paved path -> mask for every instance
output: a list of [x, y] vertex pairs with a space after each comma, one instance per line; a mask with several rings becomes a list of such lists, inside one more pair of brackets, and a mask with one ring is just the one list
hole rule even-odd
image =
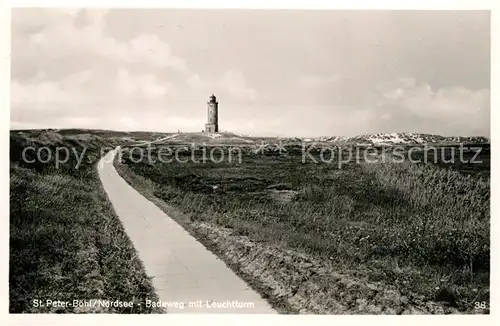
[[[162, 303], [167, 306], [166, 311], [172, 313], [276, 313], [265, 300], [227, 267], [224, 262], [220, 260], [154, 204], [141, 195], [120, 177], [113, 166], [113, 161], [118, 149], [114, 149], [107, 154], [98, 164], [99, 176], [111, 202], [138, 254], [144, 265], [147, 275], [152, 278], [153, 285]], [[184, 308], [174, 306], [184, 304]]]

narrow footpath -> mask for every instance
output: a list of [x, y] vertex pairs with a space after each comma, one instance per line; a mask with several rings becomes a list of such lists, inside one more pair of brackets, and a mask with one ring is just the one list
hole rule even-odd
[[145, 268], [147, 275], [152, 278], [152, 282], [157, 294], [167, 313], [211, 313], [276, 314], [267, 301], [251, 288], [217, 257], [206, 248], [159, 208], [140, 194], [122, 179], [113, 166], [113, 160], [119, 148], [105, 155], [98, 164], [98, 172], [104, 188], [112, 204], [136, 250]]

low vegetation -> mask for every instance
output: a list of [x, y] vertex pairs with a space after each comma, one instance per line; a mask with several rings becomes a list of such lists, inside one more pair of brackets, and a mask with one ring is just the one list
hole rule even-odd
[[[359, 307], [367, 295], [364, 290], [348, 286], [348, 291], [327, 285], [333, 274], [341, 273], [340, 279], [363, 280], [363, 284], [374, 284], [379, 287], [396, 291], [400, 307], [372, 312], [403, 313], [413, 304], [420, 307], [416, 310], [424, 313], [449, 312], [488, 313], [488, 309], [475, 309], [489, 302], [489, 212], [490, 190], [489, 179], [472, 177], [434, 165], [349, 163], [339, 169], [337, 164], [301, 162], [301, 156], [289, 153], [268, 155], [245, 152], [242, 162], [196, 163], [191, 159], [186, 162], [156, 163], [140, 162], [131, 152], [124, 152], [121, 164], [117, 164], [120, 173], [134, 186], [175, 208], [190, 218], [181, 220], [197, 237], [226, 246], [212, 249], [231, 262], [228, 252], [242, 262], [251, 255], [254, 262], [260, 261], [255, 255], [258, 246], [274, 250], [274, 256], [297, 253], [293, 261], [309, 260], [293, 277], [304, 274], [312, 277], [293, 281], [286, 271], [285, 262], [272, 263], [268, 255], [259, 268], [253, 263], [254, 275], [263, 282], [272, 275], [286, 278], [287, 295], [277, 290], [277, 283], [267, 283], [267, 294], [291, 303], [299, 292], [312, 291], [294, 311], [300, 312], [302, 307], [314, 312], [354, 312], [349, 306]], [[311, 304], [322, 288], [326, 291], [321, 303]], [[424, 302], [435, 302], [446, 309], [427, 309]], [[238, 237], [254, 244], [238, 245], [229, 243]], [[318, 271], [328, 264], [330, 272], [318, 279]], [[249, 269], [242, 263], [233, 267], [242, 271]], [[300, 290], [303, 283], [309, 283], [307, 290]]]
[[[131, 244], [100, 183], [95, 164], [103, 154], [117, 143], [94, 135], [64, 135], [51, 131], [45, 132], [36, 131], [22, 133], [10, 132], [10, 216], [9, 313], [36, 313], [57, 312], [61, 313], [96, 312], [144, 313], [159, 312], [136, 304], [133, 308], [76, 308], [70, 306], [48, 307], [45, 300], [64, 301], [102, 299], [113, 301], [117, 300], [140, 303], [146, 298], [156, 298], [152, 287]], [[66, 162], [57, 165], [55, 155], [58, 149], [67, 148], [71, 152]], [[40, 300], [45, 306], [38, 305], [35, 300]], [[62, 161], [64, 161], [63, 151], [59, 150]], [[23, 151], [28, 147], [32, 148], [26, 151], [23, 159]]]
[[[184, 162], [154, 163], [138, 159], [136, 153], [126, 151], [115, 167], [126, 180], [170, 215], [219, 256], [282, 312], [297, 313], [489, 313], [490, 259], [490, 205], [489, 146], [485, 144], [481, 158], [485, 164], [449, 163], [438, 160], [431, 164], [343, 163], [341, 169], [335, 160], [327, 163], [302, 162], [301, 145], [291, 144], [284, 153], [273, 145], [260, 152], [251, 144], [243, 150], [241, 162], [224, 160], [219, 163], [200, 160], [201, 152], [181, 151]], [[63, 301], [101, 299], [143, 302], [145, 298], [155, 299], [153, 288], [99, 181], [95, 164], [106, 151], [116, 146], [165, 137], [170, 134], [127, 133], [81, 130], [13, 131], [10, 136], [10, 246], [9, 279], [10, 312], [100, 312], [145, 313], [160, 311], [145, 307], [100, 309], [35, 306], [34, 300], [59, 300]], [[69, 156], [59, 150], [65, 159], [56, 164], [54, 155], [60, 148], [69, 148]], [[23, 159], [23, 150], [32, 147]], [[153, 160], [157, 154], [156, 149], [152, 151]]]

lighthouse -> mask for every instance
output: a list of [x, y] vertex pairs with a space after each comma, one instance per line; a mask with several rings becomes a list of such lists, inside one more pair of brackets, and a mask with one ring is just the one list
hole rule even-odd
[[207, 122], [205, 125], [205, 132], [211, 133], [220, 131], [219, 130], [218, 125], [218, 103], [216, 98], [214, 94], [212, 94], [209, 98], [209, 99], [207, 103]]

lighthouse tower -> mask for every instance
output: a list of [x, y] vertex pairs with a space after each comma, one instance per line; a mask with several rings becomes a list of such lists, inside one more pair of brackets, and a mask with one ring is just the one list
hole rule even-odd
[[214, 94], [212, 94], [209, 98], [208, 102], [207, 103], [207, 109], [208, 117], [207, 122], [205, 125], [205, 132], [211, 132], [209, 133], [217, 132], [219, 131], [218, 124], [218, 103], [216, 98]]

